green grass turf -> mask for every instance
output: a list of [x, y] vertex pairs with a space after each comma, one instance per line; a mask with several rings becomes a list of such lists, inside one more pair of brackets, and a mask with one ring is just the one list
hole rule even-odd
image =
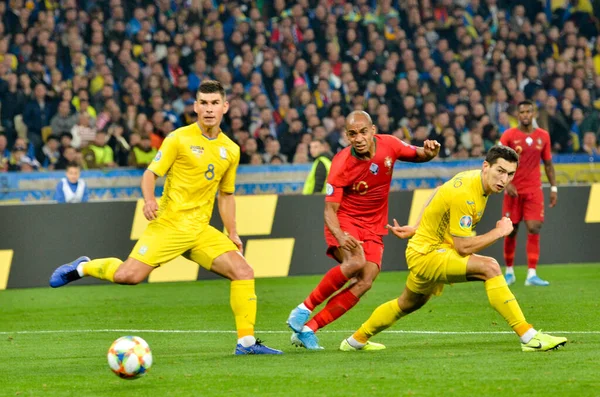
[[[284, 356], [232, 356], [235, 340], [233, 319], [229, 307], [229, 288], [226, 280], [130, 286], [70, 286], [56, 290], [48, 288], [0, 291], [0, 396], [56, 395], [99, 396], [247, 396], [251, 395], [370, 396], [427, 396], [540, 395], [581, 396], [600, 395], [600, 333], [598, 287], [600, 280], [600, 264], [592, 265], [541, 266], [541, 275], [553, 282], [548, 288], [523, 287], [525, 268], [517, 268], [518, 283], [512, 287], [528, 320], [538, 328], [550, 331], [596, 331], [591, 333], [569, 333], [566, 348], [546, 353], [522, 353], [516, 336], [510, 333], [490, 333], [510, 330], [503, 319], [489, 306], [482, 283], [448, 286], [441, 297], [435, 298], [422, 309], [397, 323], [392, 331], [454, 331], [458, 334], [384, 333], [375, 338], [389, 347], [384, 352], [337, 352], [340, 341], [365, 320], [376, 306], [398, 295], [406, 277], [406, 272], [389, 272], [381, 275], [370, 292], [353, 310], [318, 334], [325, 351], [311, 352], [291, 347], [285, 323], [289, 311], [309, 293], [321, 277], [297, 277], [257, 280], [259, 306], [257, 334], [268, 345], [285, 350]], [[132, 381], [121, 380], [109, 371], [106, 361], [106, 351], [113, 340], [127, 334], [135, 334], [146, 339], [153, 350], [154, 366], [146, 377]], [[18, 331], [65, 330], [222, 330], [228, 332], [196, 333], [107, 331], [78, 333], [22, 333]], [[459, 334], [465, 331], [489, 332], [482, 334]]]

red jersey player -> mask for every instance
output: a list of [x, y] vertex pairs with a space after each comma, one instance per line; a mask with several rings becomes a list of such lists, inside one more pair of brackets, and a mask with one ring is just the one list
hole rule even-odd
[[504, 197], [503, 208], [504, 215], [512, 220], [514, 228], [513, 232], [504, 239], [504, 256], [506, 264], [506, 271], [505, 276], [507, 284], [512, 285], [516, 280], [513, 267], [516, 242], [519, 221], [524, 220], [528, 230], [527, 245], [528, 273], [525, 286], [546, 286], [550, 283], [537, 276], [536, 269], [539, 257], [540, 247], [539, 233], [544, 219], [544, 198], [542, 188], [540, 166], [540, 160], [543, 160], [546, 175], [551, 185], [550, 202], [550, 207], [554, 207], [557, 201], [557, 191], [554, 168], [552, 162], [550, 138], [548, 132], [542, 129], [533, 127], [532, 122], [535, 112], [534, 104], [529, 101], [519, 102], [518, 109], [519, 127], [506, 130], [500, 140], [503, 145], [513, 148], [520, 156], [519, 166], [514, 179], [507, 187]]
[[[390, 135], [376, 135], [376, 129], [369, 115], [363, 111], [354, 111], [346, 118], [346, 133], [350, 146], [341, 151], [333, 158], [326, 188], [325, 221], [325, 238], [328, 245], [327, 254], [341, 263], [329, 271], [305, 301], [292, 310], [287, 323], [294, 332], [291, 343], [311, 349], [320, 349], [315, 332], [338, 318], [353, 307], [368, 290], [379, 273], [384, 249], [382, 236], [387, 234], [388, 198], [395, 160], [415, 162], [429, 161], [438, 154], [441, 145], [436, 141], [425, 141], [423, 149], [409, 145]], [[307, 322], [313, 309], [322, 303], [345, 285], [352, 278], [348, 287], [329, 300], [324, 308]]]

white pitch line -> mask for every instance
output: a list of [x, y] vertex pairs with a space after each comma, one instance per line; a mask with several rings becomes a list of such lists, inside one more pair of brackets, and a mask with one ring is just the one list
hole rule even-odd
[[[169, 333], [175, 334], [179, 333], [184, 334], [235, 334], [236, 330], [176, 330], [132, 329], [82, 329], [78, 330], [28, 330], [6, 331], [0, 331], [0, 335], [31, 334], [66, 334], [89, 333]], [[388, 330], [383, 333], [396, 334], [438, 335], [486, 335], [513, 334], [513, 331], [441, 331], [419, 330]], [[593, 331], [544, 331], [551, 334], [600, 334], [600, 331], [591, 330]], [[292, 331], [276, 330], [257, 330], [256, 334], [288, 334]], [[318, 333], [343, 333], [350, 334], [354, 332], [353, 330], [323, 330]]]

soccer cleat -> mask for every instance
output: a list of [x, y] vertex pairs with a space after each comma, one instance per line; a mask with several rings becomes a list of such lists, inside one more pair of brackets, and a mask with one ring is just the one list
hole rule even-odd
[[536, 275], [526, 279], [525, 284], [525, 286], [549, 286], [550, 282], [541, 279], [541, 278]]
[[60, 287], [65, 285], [73, 281], [77, 280], [81, 278], [77, 271], [77, 267], [80, 263], [89, 262], [90, 258], [86, 256], [83, 256], [78, 258], [72, 262], [61, 266], [56, 269], [51, 276], [49, 282], [50, 286], [54, 288]]
[[242, 344], [237, 344], [234, 353], [236, 355], [279, 355], [284, 353], [279, 350], [271, 348], [265, 345], [258, 338], [255, 344], [245, 348]]
[[512, 273], [506, 273], [505, 276], [505, 280], [507, 284], [507, 285], [511, 285], [515, 283], [516, 279], [515, 275]]
[[291, 312], [286, 322], [293, 331], [297, 333], [301, 332], [304, 325], [309, 318], [311, 312], [307, 310], [296, 307]]
[[368, 341], [367, 342], [364, 346], [360, 348], [356, 348], [349, 344], [349, 342], [345, 339], [344, 339], [341, 344], [339, 350], [344, 351], [371, 351], [382, 350], [386, 349], [385, 345]]
[[291, 337], [291, 342], [293, 346], [299, 347], [303, 347], [309, 350], [322, 350], [323, 348], [318, 343], [318, 339], [313, 331], [305, 331], [307, 332], [293, 333]]
[[567, 339], [563, 337], [558, 337], [549, 335], [538, 331], [534, 337], [527, 343], [521, 343], [522, 351], [526, 352], [541, 351], [546, 351], [558, 349], [558, 347], [565, 345], [567, 343]]

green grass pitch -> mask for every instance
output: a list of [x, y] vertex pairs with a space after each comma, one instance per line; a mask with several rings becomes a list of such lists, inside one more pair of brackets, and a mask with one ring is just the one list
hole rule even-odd
[[[387, 345], [386, 351], [345, 353], [337, 350], [339, 343], [362, 323], [376, 306], [398, 295], [405, 284], [406, 272], [388, 272], [381, 275], [365, 298], [349, 313], [319, 333], [320, 342], [327, 350], [311, 352], [291, 347], [285, 323], [289, 311], [303, 299], [321, 278], [316, 276], [256, 280], [259, 305], [256, 334], [270, 346], [283, 349], [284, 356], [232, 356], [235, 340], [233, 317], [229, 307], [229, 288], [227, 280], [130, 286], [70, 286], [55, 290], [48, 288], [0, 291], [0, 396], [376, 396], [499, 396], [530, 395], [585, 396], [600, 395], [600, 302], [599, 298], [600, 265], [572, 265], [541, 266], [540, 274], [553, 283], [547, 288], [524, 287], [523, 283], [526, 269], [517, 267], [517, 283], [512, 288], [527, 318], [536, 328], [566, 336], [570, 342], [562, 349], [544, 353], [522, 353], [519, 341], [502, 319], [489, 305], [482, 283], [447, 286], [442, 296], [431, 300], [423, 309], [401, 320], [388, 332], [383, 333], [373, 340]], [[120, 379], [110, 372], [106, 360], [106, 351], [115, 338], [130, 334], [141, 336], [151, 345], [155, 364], [145, 377], [131, 381]]]

